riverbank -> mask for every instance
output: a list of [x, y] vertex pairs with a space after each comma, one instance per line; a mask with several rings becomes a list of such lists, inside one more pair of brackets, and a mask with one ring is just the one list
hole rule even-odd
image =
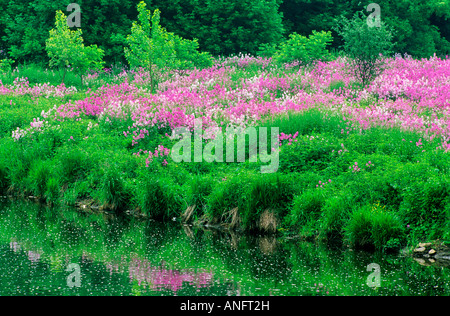
[[[253, 233], [278, 233], [329, 242], [339, 241], [354, 248], [394, 251], [428, 240], [450, 241], [450, 159], [446, 140], [450, 134], [447, 121], [449, 104], [442, 95], [448, 85], [442, 77], [450, 68], [448, 60], [390, 60], [391, 71], [408, 77], [422, 92], [418, 94], [397, 82], [389, 82], [392, 72], [364, 89], [342, 75], [343, 61], [320, 63], [313, 69], [281, 69], [256, 59], [243, 63], [229, 60], [210, 69], [193, 71], [185, 75], [173, 74], [159, 83], [158, 94], [146, 93], [144, 73], [130, 81], [125, 76], [109, 78], [111, 84], [89, 91], [56, 89], [44, 91], [8, 88], [0, 97], [0, 195], [33, 196], [50, 205], [64, 205], [107, 210], [111, 212], [135, 214], [161, 221], [179, 221], [194, 225], [220, 225], [231, 229]], [[256, 153], [261, 153], [261, 131], [279, 130], [275, 143], [268, 135], [266, 146], [273, 159], [269, 162], [261, 155], [253, 155], [247, 141], [242, 162], [238, 162], [239, 138], [233, 138], [233, 159], [220, 161], [216, 155], [220, 144], [227, 148], [226, 138], [219, 142], [213, 135], [229, 127], [255, 128], [256, 134]], [[171, 138], [171, 131], [182, 126], [194, 129], [195, 118], [201, 118], [203, 136], [201, 142], [203, 155], [208, 149], [214, 159], [195, 161], [195, 139], [177, 154], [187, 159], [177, 162], [173, 158], [173, 150], [180, 147], [180, 139]], [[274, 173], [261, 173], [262, 168], [272, 163], [277, 167]], [[419, 80], [424, 71], [430, 79], [427, 84]]]

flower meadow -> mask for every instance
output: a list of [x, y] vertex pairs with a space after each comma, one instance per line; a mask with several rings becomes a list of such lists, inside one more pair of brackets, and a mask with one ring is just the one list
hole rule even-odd
[[[450, 60], [436, 57], [420, 59], [397, 55], [384, 60], [386, 67], [383, 73], [364, 88], [348, 72], [349, 63], [346, 58], [317, 62], [312, 65], [278, 64], [267, 58], [240, 55], [227, 58], [218, 58], [211, 68], [160, 72], [156, 91], [150, 93], [150, 75], [144, 70], [106, 69], [86, 76], [86, 86], [79, 88], [29, 82], [26, 77], [19, 77], [10, 84], [0, 84], [0, 187], [4, 195], [35, 196], [50, 204], [75, 206], [191, 223], [216, 225], [238, 230], [293, 234], [307, 238], [342, 241], [356, 246], [390, 250], [424, 239], [450, 240]], [[279, 127], [278, 145], [279, 169], [275, 174], [261, 174], [260, 167], [266, 163], [260, 159], [250, 159], [250, 151], [246, 149], [244, 162], [172, 161], [170, 152], [179, 139], [171, 138], [173, 130], [182, 127], [194, 132], [195, 120], [201, 120], [203, 147], [215, 140], [217, 133], [230, 128]], [[378, 213], [372, 210], [375, 204], [383, 206]]]

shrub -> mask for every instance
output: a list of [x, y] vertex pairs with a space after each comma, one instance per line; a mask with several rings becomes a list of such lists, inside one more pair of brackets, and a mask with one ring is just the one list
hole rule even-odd
[[81, 76], [81, 80], [86, 71], [90, 69], [97, 69], [101, 68], [103, 64], [102, 60], [103, 54], [103, 50], [99, 49], [96, 45], [84, 46], [81, 29], [72, 32], [67, 25], [66, 16], [60, 11], [56, 11], [56, 17], [55, 28], [50, 31], [50, 36], [46, 42], [46, 48], [50, 61], [50, 66], [58, 68], [61, 73], [61, 78], [63, 83], [68, 68], [71, 67]]
[[326, 47], [331, 44], [332, 38], [331, 32], [327, 32], [323, 31], [319, 32], [314, 31], [309, 37], [307, 37], [294, 33], [290, 34], [288, 39], [285, 42], [281, 43], [278, 49], [273, 56], [274, 61], [280, 63], [286, 63], [294, 61], [299, 61], [303, 63], [309, 63], [317, 60], [326, 58], [328, 54]]
[[344, 43], [343, 47], [346, 53], [351, 59], [349, 66], [349, 71], [365, 86], [383, 71], [383, 63], [380, 58], [380, 54], [387, 56], [391, 54], [391, 50], [393, 46], [392, 39], [393, 35], [388, 26], [383, 22], [380, 23], [380, 27], [369, 27], [367, 23], [367, 19], [362, 12], [357, 12], [350, 21], [342, 15], [337, 25], [336, 30], [343, 39]]
[[149, 9], [147, 11], [145, 2], [141, 1], [138, 5], [138, 21], [133, 22], [131, 33], [127, 38], [127, 44], [130, 46], [124, 48], [125, 56], [131, 67], [143, 67], [149, 70], [151, 83], [150, 82], [152, 92], [156, 82], [157, 72], [164, 68], [178, 68], [183, 69], [198, 66], [206, 67], [212, 65], [212, 57], [207, 53], [201, 53], [197, 51], [198, 45], [196, 40], [190, 41], [182, 38], [172, 33], [166, 31], [160, 24], [160, 12], [157, 8], [152, 15]]

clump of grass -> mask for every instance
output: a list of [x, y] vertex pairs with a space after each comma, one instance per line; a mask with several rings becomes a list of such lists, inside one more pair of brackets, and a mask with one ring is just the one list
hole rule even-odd
[[344, 193], [340, 195], [331, 197], [326, 200], [323, 206], [323, 212], [320, 219], [320, 234], [325, 240], [330, 241], [342, 241], [344, 234], [344, 228], [347, 221], [349, 217], [351, 210], [351, 202]]
[[345, 228], [346, 239], [356, 248], [369, 249], [379, 249], [388, 250], [394, 247], [400, 246], [405, 241], [405, 227], [398, 216], [394, 212], [387, 210], [378, 204], [373, 205], [366, 205], [353, 211]]
[[294, 197], [292, 204], [291, 212], [286, 216], [285, 220], [287, 225], [298, 230], [306, 237], [311, 237], [317, 235], [317, 228], [316, 224], [320, 217], [321, 213], [326, 201], [326, 197], [322, 190], [312, 189], [307, 189], [301, 194]]
[[100, 187], [101, 193], [101, 201], [103, 206], [114, 211], [119, 211], [124, 209], [129, 201], [130, 195], [127, 189], [126, 184], [120, 172], [120, 169], [115, 166], [106, 167], [107, 169], [105, 173]]
[[46, 190], [45, 195], [46, 201], [48, 204], [52, 204], [54, 205], [58, 203], [60, 196], [60, 190], [61, 190], [60, 186], [60, 182], [58, 178], [53, 176], [50, 176], [47, 181], [46, 186]]
[[294, 198], [295, 190], [290, 177], [285, 175], [273, 174], [261, 174], [252, 178], [247, 189], [246, 200], [241, 212], [243, 228], [249, 230], [257, 230], [274, 232], [281, 223], [281, 219], [287, 214], [289, 206]]
[[181, 212], [181, 201], [177, 186], [173, 182], [170, 178], [162, 176], [147, 174], [148, 175], [141, 176], [139, 185], [136, 196], [137, 204], [143, 214], [145, 214], [151, 218], [161, 220], [168, 220], [179, 215]]
[[207, 199], [213, 190], [216, 183], [212, 176], [206, 175], [193, 175], [187, 186], [185, 194], [185, 204], [186, 210], [183, 215], [184, 221], [197, 220], [202, 216], [206, 208], [207, 203]]
[[226, 218], [230, 218], [226, 214], [237, 207], [239, 211], [243, 208], [246, 197], [245, 194], [249, 179], [249, 175], [243, 174], [223, 178], [221, 182], [216, 185], [207, 200], [207, 206], [205, 214], [208, 222], [212, 224], [223, 223], [227, 222]]
[[29, 172], [28, 176], [29, 186], [33, 194], [38, 197], [43, 198], [47, 190], [47, 181], [49, 180], [51, 173], [51, 168], [47, 161], [37, 160], [32, 166]]

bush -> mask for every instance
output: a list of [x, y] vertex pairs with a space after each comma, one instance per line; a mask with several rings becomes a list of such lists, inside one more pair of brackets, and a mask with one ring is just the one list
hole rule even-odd
[[198, 44], [196, 40], [190, 41], [182, 38], [172, 33], [166, 31], [166, 29], [160, 26], [160, 12], [157, 8], [152, 15], [149, 9], [147, 11], [145, 2], [141, 1], [138, 5], [138, 18], [139, 22], [133, 22], [131, 33], [127, 38], [127, 44], [130, 46], [124, 48], [125, 56], [131, 67], [143, 67], [149, 70], [151, 82], [151, 92], [156, 84], [157, 73], [164, 68], [184, 69], [196, 66], [200, 66], [204, 67], [212, 65], [212, 59], [209, 54], [198, 52]]
[[312, 35], [307, 37], [294, 33], [289, 35], [289, 39], [282, 43], [280, 45], [278, 49], [273, 56], [274, 61], [280, 63], [288, 63], [294, 61], [299, 61], [303, 63], [309, 63], [317, 60], [326, 58], [329, 53], [326, 47], [331, 44], [332, 39], [331, 32], [327, 32], [323, 31], [319, 32], [313, 31]]
[[343, 47], [346, 53], [351, 59], [349, 66], [349, 71], [365, 86], [383, 71], [383, 63], [380, 58], [380, 54], [386, 56], [392, 53], [392, 49], [393, 45], [392, 40], [393, 35], [389, 27], [382, 21], [380, 27], [369, 27], [367, 23], [367, 17], [361, 12], [356, 12], [351, 21], [341, 15], [340, 20], [337, 25], [336, 30], [343, 39], [344, 43]]
[[63, 83], [68, 68], [71, 67], [81, 76], [81, 84], [82, 82], [82, 76], [90, 69], [98, 69], [102, 67], [103, 50], [99, 49], [96, 45], [84, 46], [81, 34], [82, 32], [80, 28], [76, 31], [71, 31], [67, 25], [66, 16], [60, 11], [56, 11], [56, 18], [55, 29], [50, 30], [50, 36], [46, 42], [46, 48], [50, 61], [50, 67], [56, 67], [61, 73], [61, 78]]

